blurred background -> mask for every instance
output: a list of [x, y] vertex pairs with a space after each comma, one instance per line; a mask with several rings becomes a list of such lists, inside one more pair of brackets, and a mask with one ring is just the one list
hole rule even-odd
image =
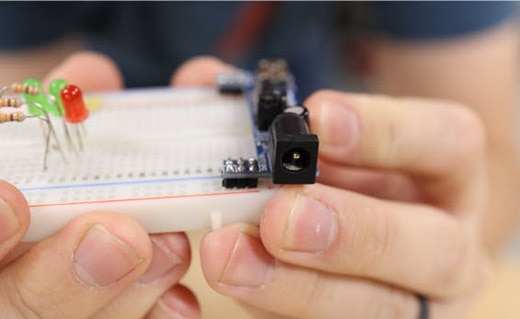
[[[489, 137], [507, 152], [507, 159], [492, 166], [496, 171], [493, 202], [497, 211], [510, 210], [520, 201], [520, 189], [515, 178], [519, 163], [512, 149], [520, 149], [520, 100], [518, 76], [520, 69], [520, 56], [509, 49], [519, 43], [518, 3], [493, 1], [485, 2], [315, 2], [106, 2], [0, 2], [0, 28], [6, 30], [0, 38], [0, 83], [9, 83], [31, 77], [42, 78], [71, 54], [83, 49], [100, 51], [113, 58], [121, 69], [127, 87], [168, 85], [172, 71], [187, 59], [200, 54], [215, 55], [230, 63], [246, 69], [254, 69], [259, 58], [280, 56], [288, 60], [299, 84], [303, 97], [320, 88], [330, 88], [348, 91], [369, 91], [400, 95], [454, 98], [474, 107], [483, 117], [495, 119], [490, 125], [501, 133]], [[520, 315], [517, 291], [520, 287], [520, 222], [510, 216], [491, 216], [484, 224], [496, 238], [515, 226], [513, 234], [500, 251], [492, 284], [472, 318], [519, 319]], [[194, 259], [194, 270], [186, 277], [192, 286], [207, 289]], [[499, 96], [517, 94], [518, 106], [513, 108]], [[505, 38], [513, 32], [506, 26], [516, 25], [516, 41]], [[226, 315], [215, 310], [209, 318], [221, 318]], [[501, 239], [489, 239], [495, 247], [502, 247]], [[517, 136], [515, 141], [510, 140], [509, 129], [515, 129]], [[201, 234], [191, 234], [196, 247]], [[228, 305], [217, 300], [211, 307]]]

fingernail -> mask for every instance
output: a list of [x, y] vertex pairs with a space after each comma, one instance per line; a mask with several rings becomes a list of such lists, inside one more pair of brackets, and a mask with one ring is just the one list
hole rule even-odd
[[320, 253], [326, 251], [335, 239], [338, 231], [338, 227], [335, 213], [327, 206], [317, 199], [312, 198], [299, 194], [295, 201], [291, 211], [286, 225], [281, 247], [284, 250], [312, 253]]
[[270, 278], [273, 272], [274, 266], [274, 259], [264, 248], [259, 239], [253, 237], [243, 232], [240, 232], [234, 246], [231, 256], [219, 281], [220, 284], [250, 288], [258, 288], [263, 286]]
[[320, 122], [318, 135], [320, 136], [320, 144], [345, 148], [350, 148], [357, 138], [358, 134], [358, 122], [357, 117], [351, 109], [344, 104], [349, 103], [349, 100], [342, 99], [337, 101], [333, 100], [323, 104], [320, 113]]
[[140, 278], [137, 282], [137, 284], [149, 284], [159, 279], [174, 269], [177, 265], [181, 264], [182, 260], [179, 256], [174, 253], [175, 245], [175, 241], [169, 241], [165, 238], [158, 236], [152, 236], [153, 258], [147, 270]]
[[20, 226], [20, 223], [17, 215], [12, 207], [6, 200], [0, 199], [0, 243], [8, 239], [16, 233]]
[[143, 260], [134, 249], [117, 237], [109, 232], [106, 228], [99, 224], [95, 224], [85, 233], [76, 248], [73, 256], [74, 264], [74, 271], [78, 280], [86, 286], [100, 288], [108, 287], [114, 284], [137, 267]]

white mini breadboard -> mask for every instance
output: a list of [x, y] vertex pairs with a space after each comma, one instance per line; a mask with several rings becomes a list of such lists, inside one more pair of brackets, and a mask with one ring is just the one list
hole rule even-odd
[[220, 95], [215, 89], [153, 89], [93, 94], [87, 98], [91, 110], [88, 119], [84, 122], [83, 151], [76, 152], [67, 147], [61, 118], [53, 118], [53, 124], [66, 158], [66, 162], [53, 144], [49, 153], [47, 169], [43, 170], [44, 143], [41, 122], [36, 119], [28, 119], [20, 123], [7, 123], [0, 125], [0, 139], [5, 151], [0, 169], [0, 178], [11, 182], [21, 190], [28, 200], [31, 211], [31, 225], [25, 238], [26, 241], [40, 240], [54, 233], [75, 217], [88, 211], [111, 211], [127, 214], [135, 219], [150, 233], [181, 231], [214, 227], [240, 221], [257, 223], [264, 206], [277, 189], [267, 181], [260, 181], [259, 187], [254, 189], [227, 189], [221, 186], [221, 162], [228, 157], [252, 157], [257, 156], [250, 111], [245, 98]]

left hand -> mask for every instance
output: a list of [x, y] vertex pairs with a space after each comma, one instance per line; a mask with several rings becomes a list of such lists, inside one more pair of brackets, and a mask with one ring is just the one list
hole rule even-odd
[[[191, 254], [187, 236], [182, 233], [148, 235], [138, 223], [127, 216], [106, 211], [87, 212], [76, 218], [54, 234], [38, 243], [18, 243], [30, 225], [29, 206], [22, 193], [8, 182], [0, 181], [0, 318], [90, 318], [94, 319], [111, 318], [169, 318], [173, 317], [200, 318], [200, 309], [193, 293], [179, 282], [188, 269]], [[81, 87], [84, 91], [103, 90], [117, 90], [123, 87], [122, 77], [114, 63], [108, 57], [92, 52], [83, 52], [70, 56], [43, 81], [46, 88], [52, 79], [63, 78]]]
[[207, 280], [214, 289], [249, 306], [257, 317], [324, 318], [381, 318], [417, 319], [419, 315], [418, 295], [424, 295], [430, 304], [430, 319], [463, 318], [469, 304], [482, 287], [487, 271], [487, 262], [481, 242], [479, 229], [487, 192], [483, 127], [478, 117], [466, 107], [445, 101], [348, 94], [334, 91], [320, 91], [303, 103], [310, 109], [311, 129], [320, 137], [320, 184], [283, 187], [266, 207], [259, 228], [249, 225], [232, 225], [207, 234], [201, 244], [201, 265]]

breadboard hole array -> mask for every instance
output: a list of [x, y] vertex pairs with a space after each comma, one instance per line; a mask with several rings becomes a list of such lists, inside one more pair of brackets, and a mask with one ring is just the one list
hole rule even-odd
[[52, 143], [48, 159], [48, 169], [42, 170], [42, 159], [44, 152], [43, 129], [38, 121], [26, 121], [22, 123], [6, 123], [0, 126], [0, 140], [4, 148], [3, 164], [0, 168], [0, 178], [10, 182], [23, 191], [31, 206], [94, 202], [179, 195], [212, 193], [225, 191], [221, 185], [221, 170], [222, 160], [229, 157], [243, 157], [256, 156], [250, 110], [244, 97], [225, 97], [210, 89], [156, 89], [94, 94], [88, 96], [91, 112], [84, 124], [83, 152], [68, 148], [61, 119], [53, 118], [53, 126], [65, 155], [65, 161]]

